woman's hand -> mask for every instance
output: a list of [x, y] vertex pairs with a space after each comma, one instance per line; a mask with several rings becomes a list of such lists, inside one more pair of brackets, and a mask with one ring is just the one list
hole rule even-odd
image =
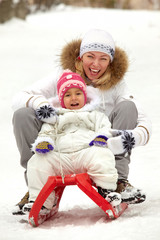
[[44, 122], [48, 123], [53, 124], [57, 121], [58, 117], [56, 111], [52, 106], [48, 105], [45, 105], [37, 109], [35, 110], [37, 111], [35, 111], [37, 119], [42, 120], [40, 121]]

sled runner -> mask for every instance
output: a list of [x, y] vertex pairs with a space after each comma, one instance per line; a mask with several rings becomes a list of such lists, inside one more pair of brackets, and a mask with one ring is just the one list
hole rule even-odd
[[[124, 211], [127, 207], [128, 206], [126, 203], [122, 203], [118, 206], [114, 207], [105, 199], [97, 192], [93, 185], [93, 183], [87, 173], [82, 173], [80, 174], [76, 174], [66, 175], [63, 180], [61, 176], [51, 176], [49, 177], [47, 182], [42, 189], [33, 205], [29, 215], [29, 223], [33, 226], [35, 227], [40, 225], [41, 224], [46, 220], [54, 215], [58, 212], [59, 205], [64, 189], [67, 185], [76, 185], [89, 197], [105, 212], [109, 219], [115, 219], [119, 217]], [[56, 203], [56, 204], [49, 213], [45, 214], [40, 214], [41, 207], [53, 190], [55, 191]]]

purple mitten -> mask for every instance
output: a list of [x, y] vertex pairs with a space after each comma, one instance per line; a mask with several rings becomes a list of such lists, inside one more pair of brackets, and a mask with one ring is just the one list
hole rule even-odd
[[53, 150], [54, 149], [52, 145], [48, 142], [44, 142], [46, 141], [42, 142], [41, 142], [37, 145], [35, 151], [36, 149], [36, 152], [44, 154]]
[[106, 136], [102, 135], [98, 135], [95, 139], [90, 142], [89, 145], [92, 146], [94, 145], [95, 146], [107, 147], [107, 142], [108, 138]]

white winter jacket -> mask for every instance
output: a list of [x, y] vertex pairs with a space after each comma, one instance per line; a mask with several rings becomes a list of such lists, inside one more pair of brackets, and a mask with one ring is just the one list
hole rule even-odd
[[98, 135], [106, 135], [108, 138], [112, 136], [109, 130], [111, 129], [111, 125], [109, 121], [107, 116], [103, 113], [96, 111], [89, 111], [85, 108], [78, 110], [71, 110], [60, 108], [59, 113], [58, 122], [54, 124], [50, 124], [44, 123], [38, 137], [33, 145], [33, 152], [38, 143], [45, 141], [50, 142], [53, 146], [55, 151], [62, 153], [71, 153], [76, 152], [89, 147], [89, 143]]

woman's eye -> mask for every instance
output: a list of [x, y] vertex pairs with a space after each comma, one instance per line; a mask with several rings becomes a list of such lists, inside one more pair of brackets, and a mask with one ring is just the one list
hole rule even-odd
[[109, 60], [107, 58], [102, 58], [101, 60], [105, 61]]
[[93, 56], [91, 55], [86, 56], [89, 58], [93, 58]]

